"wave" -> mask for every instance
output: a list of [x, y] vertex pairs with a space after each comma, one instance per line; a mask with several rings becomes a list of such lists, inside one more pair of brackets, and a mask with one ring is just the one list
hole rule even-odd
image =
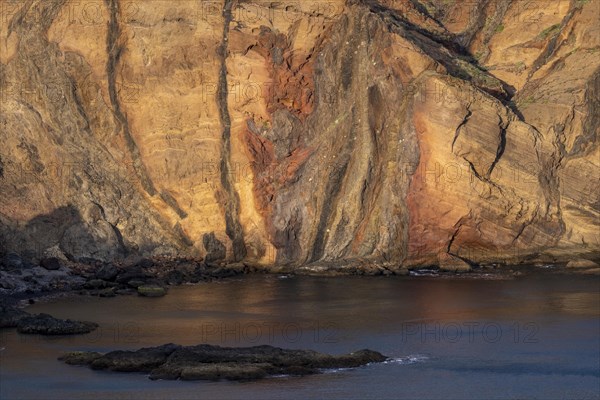
[[394, 358], [388, 360], [383, 362], [383, 364], [394, 364], [407, 365], [417, 363], [421, 363], [430, 360], [430, 357], [426, 355], [417, 354], [415, 355], [411, 355], [402, 357]]

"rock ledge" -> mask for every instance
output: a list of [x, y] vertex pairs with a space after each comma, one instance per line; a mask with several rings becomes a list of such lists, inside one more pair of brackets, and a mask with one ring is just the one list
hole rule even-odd
[[58, 359], [72, 365], [86, 365], [93, 369], [123, 372], [142, 372], [149, 373], [149, 379], [188, 380], [255, 380], [270, 376], [287, 375], [301, 375], [318, 374], [325, 369], [352, 368], [376, 362], [382, 362], [389, 359], [380, 353], [366, 349], [339, 356], [334, 356], [309, 350], [298, 350], [284, 349], [266, 345], [241, 348], [230, 348], [203, 344], [194, 346], [182, 346], [174, 344], [166, 344], [161, 346], [145, 348], [134, 351], [114, 351], [104, 354], [93, 352], [71, 352], [62, 356]]

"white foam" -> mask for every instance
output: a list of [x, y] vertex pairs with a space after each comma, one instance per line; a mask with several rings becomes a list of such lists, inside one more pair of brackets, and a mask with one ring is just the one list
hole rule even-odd
[[411, 271], [409, 272], [409, 276], [437, 276], [440, 274], [436, 271], [432, 270], [422, 270], [418, 271]]
[[327, 369], [321, 369], [321, 372], [325, 374], [331, 373], [335, 373], [339, 372], [348, 371], [353, 369], [355, 368], [331, 368]]
[[394, 358], [383, 362], [385, 364], [395, 364], [406, 365], [410, 364], [426, 362], [430, 359], [429, 357], [425, 355], [421, 355], [417, 354], [418, 355], [411, 355], [403, 357]]

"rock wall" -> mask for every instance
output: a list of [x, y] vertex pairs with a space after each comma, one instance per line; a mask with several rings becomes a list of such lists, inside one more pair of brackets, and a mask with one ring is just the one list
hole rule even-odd
[[583, 0], [528, 1], [514, 0], [449, 1], [445, 0], [253, 1], [8, 0], [3, 2], [0, 36], [1, 139], [0, 156], [0, 236], [2, 251], [15, 251], [33, 259], [59, 252], [74, 260], [114, 260], [131, 254], [188, 256], [267, 266], [379, 265], [391, 269], [409, 266], [528, 262], [600, 256], [600, 157], [598, 145], [600, 76], [600, 2]]

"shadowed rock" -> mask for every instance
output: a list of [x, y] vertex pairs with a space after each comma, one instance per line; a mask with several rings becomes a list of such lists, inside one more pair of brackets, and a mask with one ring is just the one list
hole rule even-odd
[[95, 323], [86, 321], [74, 321], [66, 318], [66, 320], [55, 318], [47, 314], [38, 314], [21, 318], [17, 324], [17, 329], [19, 333], [30, 334], [57, 335], [79, 334], [88, 333], [94, 330], [99, 326]]
[[29, 316], [30, 314], [20, 309], [8, 306], [0, 305], [0, 328], [5, 328], [16, 327], [19, 322], [24, 318]]
[[275, 375], [298, 375], [319, 374], [323, 369], [344, 368], [352, 368], [375, 362], [383, 362], [388, 358], [375, 351], [363, 350], [339, 356], [334, 356], [309, 350], [293, 350], [274, 347], [268, 345], [242, 348], [229, 348], [209, 345], [183, 346], [172, 344], [166, 344], [158, 347], [144, 348], [134, 351], [115, 351], [103, 354], [92, 352], [72, 352], [62, 356], [58, 359], [72, 365], [88, 365], [93, 369], [126, 372], [150, 372], [149, 379], [188, 380], [253, 380]]

